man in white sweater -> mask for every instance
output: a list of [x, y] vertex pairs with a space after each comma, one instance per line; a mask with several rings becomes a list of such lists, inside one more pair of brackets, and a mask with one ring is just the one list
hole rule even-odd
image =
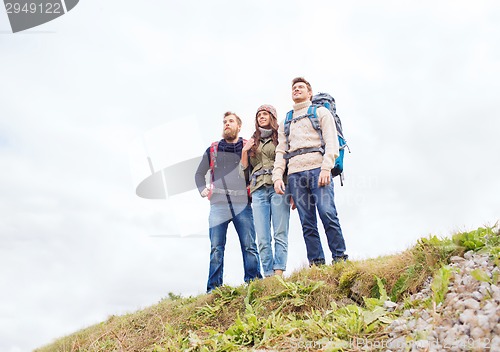
[[285, 120], [280, 124], [278, 132], [278, 143], [273, 172], [273, 179], [275, 191], [280, 194], [285, 193], [285, 186], [283, 180], [283, 175], [288, 167], [288, 187], [298, 210], [307, 251], [308, 260], [310, 265], [325, 264], [325, 258], [318, 230], [316, 213], [317, 209], [324, 227], [329, 247], [332, 253], [333, 263], [347, 259], [345, 244], [334, 201], [334, 187], [331, 175], [331, 171], [339, 154], [339, 147], [335, 122], [330, 112], [325, 107], [318, 107], [316, 111], [323, 139], [323, 143], [317, 130], [313, 127], [311, 119], [307, 117], [312, 97], [312, 88], [308, 81], [301, 77], [297, 77], [292, 82], [292, 98], [294, 102], [292, 119], [289, 123], [289, 136], [285, 134]]

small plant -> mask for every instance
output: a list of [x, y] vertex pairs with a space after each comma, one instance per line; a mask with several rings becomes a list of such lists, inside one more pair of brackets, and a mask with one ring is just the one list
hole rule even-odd
[[453, 237], [453, 241], [458, 245], [463, 247], [467, 250], [477, 250], [485, 246], [484, 235], [482, 228], [477, 230], [469, 232], [456, 234]]
[[489, 250], [500, 245], [500, 238], [499, 234], [496, 230], [497, 224], [493, 227], [481, 227], [475, 230], [468, 232], [464, 232], [453, 235], [453, 241], [458, 245], [463, 247], [467, 250], [472, 250], [476, 251], [486, 246]]
[[226, 303], [232, 301], [233, 299], [241, 294], [237, 287], [232, 287], [227, 285], [223, 285], [216, 288], [216, 289], [212, 291], [215, 297], [215, 300], [221, 303]]
[[214, 305], [206, 304], [203, 306], [198, 308], [195, 314], [196, 317], [203, 317], [207, 319], [210, 318], [214, 318], [221, 309], [222, 309], [222, 305]]
[[173, 301], [178, 300], [182, 298], [182, 296], [178, 294], [174, 294], [173, 292], [169, 292], [168, 295], [168, 299], [172, 300]]
[[348, 293], [350, 289], [359, 275], [359, 273], [354, 269], [347, 269], [349, 270], [344, 270], [344, 271], [341, 275], [339, 281], [339, 288], [347, 292]]
[[459, 254], [460, 250], [460, 246], [450, 239], [448, 238], [439, 238], [434, 235], [427, 238], [422, 238], [418, 240], [416, 245], [413, 250], [419, 263], [426, 266], [431, 265], [433, 270], [440, 268], [442, 265], [447, 263], [449, 258], [453, 255]]
[[411, 265], [405, 270], [398, 279], [393, 286], [391, 293], [391, 300], [395, 302], [401, 298], [403, 294], [407, 292], [410, 286], [419, 276], [423, 272], [423, 268], [422, 264], [418, 263], [417, 264]]
[[496, 246], [490, 249], [490, 255], [495, 265], [495, 266], [500, 267], [500, 246]]
[[448, 287], [451, 275], [451, 268], [448, 266], [442, 266], [434, 276], [433, 280], [431, 284], [431, 289], [433, 293], [433, 302], [437, 305], [443, 302], [447, 292], [448, 292]]
[[280, 299], [278, 298], [284, 299], [282, 305], [277, 309], [278, 314], [286, 305], [292, 305], [296, 307], [304, 306], [309, 295], [321, 287], [325, 285], [324, 281], [312, 281], [309, 283], [305, 283], [300, 281], [294, 282], [289, 282], [285, 281], [282, 277], [278, 276], [275, 277], [284, 288], [282, 291], [270, 296], [264, 298], [264, 299], [271, 300]]
[[482, 282], [486, 282], [492, 284], [493, 284], [493, 279], [489, 277], [487, 273], [480, 269], [476, 269], [472, 271], [471, 272], [471, 276], [475, 279]]
[[234, 323], [225, 333], [230, 339], [234, 343], [241, 346], [256, 345], [262, 340], [264, 333], [263, 325], [264, 325], [262, 320], [258, 319], [256, 315], [252, 313], [244, 315], [246, 316], [242, 320], [238, 312], [236, 319]]
[[239, 289], [226, 285], [224, 285], [217, 288], [213, 291], [214, 300], [211, 304], [205, 303], [202, 307], [198, 307], [191, 318], [196, 321], [196, 318], [201, 317], [205, 322], [207, 319], [211, 319], [217, 316], [226, 306], [230, 302], [240, 295]]

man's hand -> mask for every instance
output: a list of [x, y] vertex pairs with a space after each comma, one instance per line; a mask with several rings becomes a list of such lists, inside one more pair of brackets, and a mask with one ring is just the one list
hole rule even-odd
[[205, 188], [201, 193], [201, 197], [205, 198], [206, 197], [207, 197], [210, 191], [208, 188]]
[[285, 185], [283, 181], [284, 180], [276, 180], [274, 183], [274, 188], [276, 193], [281, 195], [285, 193]]
[[321, 187], [328, 185], [331, 181], [331, 172], [326, 170], [321, 170], [319, 175], [318, 186]]

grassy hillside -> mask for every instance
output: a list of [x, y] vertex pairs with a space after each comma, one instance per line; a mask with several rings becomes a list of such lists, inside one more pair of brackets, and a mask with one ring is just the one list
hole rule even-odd
[[469, 232], [457, 233], [451, 238], [440, 239], [434, 236], [421, 239], [411, 248], [398, 254], [360, 261], [353, 261], [303, 269], [284, 279], [280, 277], [268, 278], [237, 287], [224, 286], [207, 295], [185, 298], [170, 294], [168, 298], [151, 307], [134, 313], [121, 316], [112, 316], [108, 320], [60, 339], [49, 345], [35, 350], [39, 352], [70, 351], [255, 351], [319, 351], [354, 350], [353, 343], [357, 339], [368, 341], [380, 341], [388, 337], [386, 327], [401, 314], [401, 310], [417, 303], [408, 300], [409, 296], [417, 292], [429, 278], [434, 276], [432, 297], [417, 304], [428, 307], [439, 304], [447, 290], [447, 284], [439, 270], [449, 263], [451, 256], [462, 256], [467, 250], [487, 251], [498, 267], [500, 259], [500, 241], [497, 227], [486, 227]]

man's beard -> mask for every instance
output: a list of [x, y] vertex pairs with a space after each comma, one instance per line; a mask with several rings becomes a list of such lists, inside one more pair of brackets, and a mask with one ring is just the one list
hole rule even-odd
[[229, 140], [230, 141], [236, 139], [238, 135], [238, 132], [235, 130], [230, 129], [226, 129], [223, 131], [223, 135], [222, 135], [225, 140]]

